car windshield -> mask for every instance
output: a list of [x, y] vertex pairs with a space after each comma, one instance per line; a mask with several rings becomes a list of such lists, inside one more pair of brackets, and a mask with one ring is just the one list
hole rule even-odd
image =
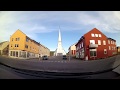
[[58, 79], [66, 79], [70, 78], [83, 79], [109, 79], [120, 78], [120, 11], [106, 11], [108, 12], [100, 11], [61, 11], [27, 11], [29, 12], [23, 11], [0, 11], [0, 79], [3, 78], [31, 79]]

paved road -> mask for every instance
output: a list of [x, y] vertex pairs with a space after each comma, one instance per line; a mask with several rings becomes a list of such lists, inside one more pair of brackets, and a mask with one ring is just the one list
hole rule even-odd
[[87, 61], [77, 60], [71, 59], [70, 61], [68, 60], [62, 60], [62, 58], [60, 57], [50, 57], [49, 60], [45, 60], [31, 59], [26, 60], [20, 59], [14, 59], [2, 57], [0, 57], [0, 62], [5, 64], [9, 66], [16, 67], [14, 68], [26, 69], [30, 70], [43, 71], [58, 72], [79, 73], [93, 72], [106, 70], [109, 69], [110, 69], [120, 64], [120, 56], [116, 58], [116, 57], [109, 58], [109, 60], [101, 60]]
[[69, 78], [69, 79], [73, 78], [71, 79], [117, 79], [115, 78], [119, 79], [120, 79], [120, 78], [116, 78], [119, 76], [120, 76], [120, 75], [112, 71], [107, 72], [98, 74], [90, 75], [84, 75], [70, 76], [70, 77], [65, 75], [61, 73], [59, 74], [59, 78], [58, 76], [55, 72], [55, 75], [54, 73], [50, 74], [46, 73], [46, 75], [44, 72], [36, 73], [38, 74], [31, 72], [28, 73], [28, 71], [26, 72], [21, 71], [10, 68], [2, 65], [0, 65], [0, 79], [61, 79], [61, 78], [65, 79]]

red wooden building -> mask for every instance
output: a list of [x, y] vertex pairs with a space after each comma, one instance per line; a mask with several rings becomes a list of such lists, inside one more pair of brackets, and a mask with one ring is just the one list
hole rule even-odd
[[117, 53], [116, 44], [116, 40], [115, 40], [111, 38], [109, 38], [102, 33], [102, 32], [95, 28], [91, 30], [82, 36], [75, 46], [76, 46], [76, 58], [79, 58], [85, 60], [93, 60], [98, 59], [105, 58], [115, 55]]

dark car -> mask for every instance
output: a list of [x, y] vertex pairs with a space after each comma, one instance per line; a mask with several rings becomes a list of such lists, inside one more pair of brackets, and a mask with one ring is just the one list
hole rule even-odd
[[63, 55], [63, 59], [67, 59], [67, 56], [65, 55]]
[[43, 55], [45, 56], [42, 56], [42, 60], [48, 60], [48, 56], [47, 55]]

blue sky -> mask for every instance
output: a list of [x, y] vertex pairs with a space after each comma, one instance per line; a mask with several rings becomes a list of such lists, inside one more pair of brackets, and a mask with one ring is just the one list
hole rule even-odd
[[49, 48], [52, 52], [53, 51], [57, 48], [58, 36], [59, 25], [61, 29], [62, 41], [63, 48], [64, 48], [67, 53], [68, 51], [69, 46], [77, 42], [81, 36], [90, 30], [96, 27], [97, 28], [102, 31], [105, 35], [114, 39], [117, 41], [117, 46], [120, 46], [120, 12], [118, 11], [0, 11], [0, 42], [4, 41], [9, 40], [10, 36], [11, 35], [18, 29], [19, 29], [25, 33], [26, 35]]

